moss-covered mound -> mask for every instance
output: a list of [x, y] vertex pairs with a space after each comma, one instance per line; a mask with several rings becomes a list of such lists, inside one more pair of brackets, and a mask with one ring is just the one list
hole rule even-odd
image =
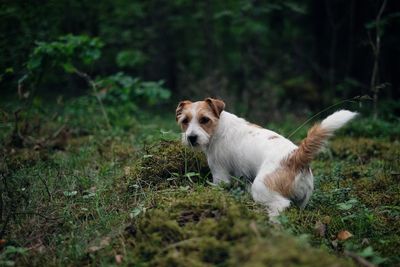
[[[195, 188], [158, 195], [153, 202], [154, 208], [150, 210], [131, 223], [127, 230], [123, 248], [126, 253], [127, 264], [134, 264], [142, 266], [352, 266], [351, 262], [341, 259], [322, 250], [311, 248], [307, 244], [284, 233], [268, 223], [268, 219], [265, 213], [253, 205], [252, 201], [247, 199], [235, 200], [220, 188], [197, 186]], [[120, 253], [120, 247], [116, 253]]]
[[159, 187], [170, 185], [183, 185], [195, 182], [204, 182], [209, 173], [209, 169], [204, 155], [200, 151], [191, 149], [184, 146], [179, 141], [163, 141], [150, 147], [146, 147], [144, 152], [145, 152], [132, 168], [127, 173], [130, 185], [138, 183], [142, 185], [155, 185]]

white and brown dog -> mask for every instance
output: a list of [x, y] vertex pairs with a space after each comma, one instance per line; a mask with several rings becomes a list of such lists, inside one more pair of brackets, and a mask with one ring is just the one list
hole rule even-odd
[[293, 202], [302, 208], [306, 205], [313, 191], [313, 175], [309, 166], [310, 162], [323, 146], [326, 140], [339, 128], [355, 117], [357, 113], [344, 110], [337, 111], [318, 124], [314, 125], [308, 132], [307, 137], [297, 146], [289, 140], [274, 132], [260, 127], [234, 115], [224, 110], [225, 102], [216, 99], [208, 98], [199, 102], [184, 101], [180, 102], [176, 110], [176, 119], [183, 131], [182, 142], [187, 145], [201, 148], [207, 156], [207, 161], [212, 173], [214, 183], [229, 182], [232, 175], [238, 177], [245, 177], [253, 182], [251, 188], [251, 193], [254, 200], [266, 206], [271, 219], [276, 216]]

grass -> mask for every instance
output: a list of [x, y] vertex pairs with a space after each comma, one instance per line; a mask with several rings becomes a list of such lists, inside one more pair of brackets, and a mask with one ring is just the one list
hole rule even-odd
[[[85, 108], [86, 103], [64, 105], [60, 110], [22, 110], [17, 126], [23, 138], [13, 134], [14, 120], [9, 118], [2, 123], [2, 139], [0, 171], [1, 178], [0, 265], [11, 266], [74, 266], [79, 265], [110, 266], [114, 265], [137, 266], [354, 266], [353, 258], [361, 257], [372, 263], [387, 266], [400, 264], [397, 248], [400, 244], [400, 191], [399, 180], [400, 142], [390, 129], [382, 129], [389, 134], [375, 138], [349, 127], [334, 138], [328, 149], [313, 162], [315, 181], [315, 192], [308, 207], [302, 211], [292, 207], [280, 217], [281, 226], [271, 225], [263, 208], [253, 202], [239, 179], [229, 186], [216, 186], [209, 183], [210, 174], [203, 154], [181, 147], [173, 116], [156, 116], [143, 113], [131, 119], [124, 115], [121, 128], [116, 120], [111, 131], [104, 129], [96, 107]], [[386, 122], [373, 124], [388, 127]], [[56, 114], [55, 119], [50, 119], [48, 114]], [[284, 133], [290, 132], [290, 128], [285, 126]], [[12, 111], [11, 105], [4, 110]]]

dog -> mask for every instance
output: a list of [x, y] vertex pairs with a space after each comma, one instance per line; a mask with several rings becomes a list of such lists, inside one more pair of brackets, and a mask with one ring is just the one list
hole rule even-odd
[[293, 203], [301, 208], [305, 207], [309, 200], [313, 190], [313, 175], [309, 165], [312, 160], [323, 147], [328, 138], [332, 136], [335, 130], [339, 129], [355, 117], [357, 113], [346, 110], [340, 110], [329, 116], [320, 123], [315, 124], [308, 132], [307, 137], [297, 146], [286, 138], [272, 131], [251, 123], [225, 110], [225, 103], [220, 99], [206, 98], [202, 101], [193, 102], [186, 100], [179, 103], [176, 110], [176, 121], [181, 127], [183, 144], [193, 147], [199, 147], [206, 155], [213, 179], [213, 183], [218, 184], [224, 182], [228, 184], [232, 176], [243, 177], [252, 181], [250, 190], [253, 200], [265, 206], [272, 222], [284, 210]]

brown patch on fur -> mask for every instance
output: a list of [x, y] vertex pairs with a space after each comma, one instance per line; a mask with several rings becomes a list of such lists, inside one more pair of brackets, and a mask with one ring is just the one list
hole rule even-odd
[[292, 183], [295, 178], [296, 174], [295, 170], [282, 166], [281, 166], [273, 172], [265, 177], [264, 180], [265, 185], [270, 189], [276, 192], [278, 192], [282, 195], [286, 197], [290, 197], [292, 194], [292, 188], [293, 190]]
[[280, 166], [275, 171], [264, 178], [265, 185], [270, 189], [280, 193], [286, 197], [292, 196], [293, 184], [296, 175], [303, 171], [309, 171], [308, 165], [323, 146], [326, 139], [331, 136], [331, 132], [321, 128], [320, 124], [316, 124], [309, 130], [306, 138], [300, 143], [299, 147], [295, 150], [286, 158], [281, 161]]
[[[179, 122], [180, 128], [181, 126], [182, 131], [186, 131], [186, 130], [188, 127], [189, 123], [192, 119], [192, 115], [188, 110], [192, 104], [192, 102], [187, 100], [183, 101], [181, 101], [178, 105], [176, 111], [176, 121]], [[183, 119], [184, 120], [187, 119], [188, 123], [182, 123]]]
[[225, 108], [225, 104], [222, 100], [210, 98], [207, 98], [203, 101], [206, 103], [207, 103], [217, 118], [219, 118], [220, 114], [224, 109]]
[[181, 116], [184, 109], [188, 105], [192, 104], [192, 102], [188, 100], [186, 100], [179, 102], [179, 103], [176, 109], [176, 121], [178, 121]]
[[286, 165], [290, 168], [297, 170], [299, 170], [309, 165], [309, 164], [323, 146], [325, 142], [332, 134], [332, 133], [322, 128], [320, 124], [316, 124], [309, 130], [306, 138], [302, 140], [299, 146], [289, 157], [286, 161]]
[[268, 136], [268, 140], [270, 140], [275, 139], [280, 137], [276, 135], [274, 135], [269, 137]]
[[181, 116], [188, 120], [188, 123], [183, 123], [181, 122], [180, 124], [182, 131], [186, 131], [187, 127], [188, 129], [189, 124], [192, 119], [192, 114], [189, 112], [183, 112], [183, 114]]
[[202, 124], [200, 122], [200, 126], [210, 135], [213, 134], [217, 125], [219, 117], [219, 113], [217, 117], [214, 109], [213, 108], [210, 104], [205, 101], [200, 101], [196, 110], [196, 117], [199, 122], [204, 117], [206, 117], [210, 120], [206, 123]]
[[[224, 102], [220, 100], [208, 98], [203, 101], [200, 101], [193, 103], [187, 100], [180, 102], [176, 110], [176, 120], [180, 125], [183, 132], [187, 130], [190, 122], [194, 119], [198, 121], [200, 125], [209, 135], [213, 134], [218, 123], [219, 118], [220, 114], [225, 106]], [[196, 104], [195, 117], [193, 118], [191, 110], [194, 104]], [[202, 118], [206, 118], [209, 120], [205, 123], [201, 123]], [[183, 123], [186, 119], [188, 123]]]

